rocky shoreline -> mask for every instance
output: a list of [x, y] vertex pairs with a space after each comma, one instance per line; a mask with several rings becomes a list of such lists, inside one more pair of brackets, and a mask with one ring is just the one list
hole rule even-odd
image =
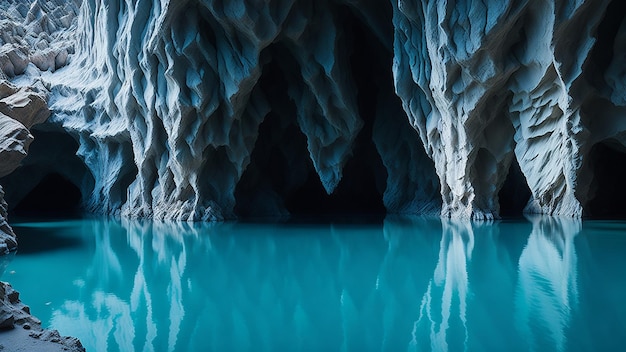
[[[46, 100], [46, 95], [40, 92], [38, 88], [30, 87], [23, 87], [19, 88], [3, 78], [3, 73], [0, 77], [0, 177], [7, 175], [14, 171], [26, 156], [30, 145], [33, 139], [30, 129], [33, 125], [44, 122], [50, 115]], [[30, 308], [19, 300], [19, 293], [8, 283], [0, 281], [0, 351], [85, 351], [78, 338], [61, 336], [58, 331], [42, 329], [40, 320], [30, 314]], [[16, 236], [7, 220], [8, 206], [4, 199], [4, 190], [0, 185], [0, 257], [18, 249]], [[0, 55], [0, 63], [7, 55], [12, 56], [3, 51]]]
[[41, 328], [41, 321], [30, 314], [30, 309], [20, 301], [18, 292], [9, 284], [5, 282], [0, 282], [0, 351], [85, 351], [85, 350], [78, 338], [61, 336], [57, 330], [46, 330]]

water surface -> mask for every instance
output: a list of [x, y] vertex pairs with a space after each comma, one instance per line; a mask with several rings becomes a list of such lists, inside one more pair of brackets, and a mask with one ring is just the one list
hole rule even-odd
[[262, 223], [174, 224], [102, 219], [20, 222], [13, 224], [20, 241], [20, 252], [6, 259], [0, 279], [11, 282], [44, 325], [81, 339], [88, 351], [177, 351], [208, 350], [231, 351], [249, 350], [366, 351], [520, 351], [535, 350], [558, 351], [623, 350], [626, 338], [626, 222], [564, 220], [550, 218], [482, 223], [416, 218], [388, 218], [381, 222], [369, 224], [331, 223]]

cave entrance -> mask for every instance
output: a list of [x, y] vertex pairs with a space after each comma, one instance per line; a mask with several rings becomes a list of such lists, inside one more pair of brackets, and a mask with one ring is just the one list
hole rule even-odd
[[66, 178], [58, 173], [50, 173], [42, 178], [42, 179], [16, 206], [13, 211], [17, 216], [40, 215], [50, 215], [61, 216], [74, 214], [80, 210], [82, 196], [79, 188]]
[[[380, 89], [389, 89], [393, 92], [393, 79], [390, 68], [392, 64], [392, 54], [360, 19], [347, 7], [342, 7], [340, 11], [350, 44], [350, 64], [357, 94], [358, 111], [364, 124], [353, 144], [353, 153], [344, 166], [342, 179], [332, 194], [327, 194], [315, 170], [308, 151], [306, 137], [301, 131], [295, 118], [297, 114], [295, 102], [288, 96], [289, 87], [288, 78], [292, 75], [300, 75], [300, 69], [290, 53], [277, 42], [265, 54], [271, 55], [271, 61], [265, 65], [258, 84], [270, 101], [272, 109], [259, 128], [259, 134], [249, 165], [239, 181], [235, 191], [236, 204], [235, 211], [239, 217], [277, 216], [288, 213], [297, 217], [323, 216], [342, 217], [358, 216], [362, 219], [377, 219], [385, 214], [386, 210], [383, 201], [387, 173], [372, 138], [372, 134]], [[392, 32], [389, 28], [388, 35], [392, 38]]]
[[22, 162], [21, 166], [12, 173], [4, 177], [0, 181], [5, 191], [5, 199], [9, 206], [9, 213], [25, 217], [37, 216], [60, 217], [80, 215], [84, 192], [91, 192], [96, 182], [84, 163], [76, 154], [79, 146], [75, 139], [58, 126], [45, 123], [34, 127], [31, 131], [34, 137], [27, 156]]
[[[312, 216], [316, 215], [327, 216], [381, 216], [385, 214], [385, 209], [382, 199], [382, 194], [379, 190], [376, 178], [369, 165], [363, 161], [362, 155], [355, 154], [351, 160], [345, 165], [342, 179], [333, 193], [328, 195], [324, 189], [316, 173], [312, 171], [304, 184], [287, 197], [285, 204], [291, 214], [303, 216]], [[380, 162], [382, 167], [382, 161], [378, 158]]]
[[591, 197], [585, 208], [586, 215], [596, 218], [626, 218], [626, 188], [626, 152], [626, 148], [617, 142], [613, 141], [606, 141], [593, 146], [588, 156], [593, 174], [593, 179], [590, 191]]
[[350, 64], [352, 77], [356, 85], [358, 112], [364, 124], [353, 145], [353, 155], [344, 166], [342, 179], [333, 193], [328, 195], [325, 191], [318, 177], [314, 172], [310, 173], [305, 183], [286, 199], [287, 209], [293, 214], [303, 215], [344, 216], [371, 216], [384, 215], [386, 211], [383, 201], [387, 173], [373, 140], [373, 129], [379, 98], [379, 89], [393, 89], [393, 79], [390, 68], [392, 61], [391, 53], [386, 50], [372, 32], [353, 12], [350, 7], [343, 7], [339, 12], [347, 28], [351, 44]]
[[510, 165], [508, 174], [498, 194], [500, 210], [500, 216], [504, 218], [511, 218], [522, 217], [524, 209], [532, 195], [526, 180], [516, 159], [514, 158]]
[[281, 56], [280, 65], [276, 60], [265, 65], [259, 85], [270, 99], [272, 110], [266, 117], [259, 127], [259, 134], [248, 166], [237, 185], [235, 192], [236, 203], [235, 212], [241, 218], [273, 217], [290, 214], [296, 217], [325, 216], [344, 216], [374, 214], [381, 215], [385, 213], [382, 197], [386, 172], [379, 156], [371, 140], [373, 117], [365, 120], [365, 124], [354, 144], [353, 155], [344, 167], [342, 180], [330, 196], [326, 193], [310, 159], [306, 137], [297, 125], [295, 104], [287, 95], [288, 88], [283, 69], [295, 63], [286, 62], [287, 54], [276, 48], [276, 54]]

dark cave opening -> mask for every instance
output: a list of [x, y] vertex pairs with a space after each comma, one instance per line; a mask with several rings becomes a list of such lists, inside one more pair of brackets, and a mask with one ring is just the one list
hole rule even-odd
[[9, 206], [10, 215], [25, 216], [42, 216], [59, 217], [81, 215], [83, 200], [83, 192], [87, 192], [94, 187], [94, 179], [84, 163], [76, 154], [79, 146], [76, 140], [59, 127], [49, 124], [36, 125], [31, 131], [34, 139], [30, 146], [27, 157], [22, 161], [22, 165], [12, 173], [0, 180], [5, 190], [5, 199]]
[[514, 158], [511, 164], [506, 178], [498, 194], [500, 210], [500, 216], [505, 218], [522, 217], [524, 209], [532, 195], [532, 194], [526, 180], [516, 159]]
[[383, 215], [386, 211], [383, 201], [383, 195], [387, 174], [381, 158], [373, 142], [372, 134], [378, 101], [378, 91], [383, 87], [394, 88], [391, 73], [391, 53], [387, 53], [378, 40], [366, 26], [352, 14], [349, 8], [344, 8], [340, 13], [348, 31], [352, 53], [349, 59], [352, 77], [357, 88], [357, 101], [359, 114], [364, 124], [354, 143], [353, 154], [344, 167], [342, 178], [334, 192], [330, 195], [326, 194], [318, 177], [314, 173], [310, 173], [305, 184], [286, 199], [286, 207], [292, 214], [313, 215]]
[[297, 65], [287, 50], [280, 45], [276, 45], [262, 54], [271, 56], [270, 60], [263, 68], [262, 75], [255, 89], [262, 89], [272, 108], [259, 127], [259, 134], [250, 158], [250, 163], [242, 175], [235, 188], [235, 214], [240, 218], [276, 216], [284, 213], [284, 197], [296, 186], [301, 183], [312, 168], [308, 159], [305, 136], [300, 130], [296, 122], [296, 108], [294, 103], [287, 94], [289, 88], [285, 71], [293, 70]]
[[591, 186], [591, 196], [585, 207], [585, 215], [596, 218], [626, 218], [626, 182], [626, 149], [616, 142], [606, 141], [593, 146], [588, 156], [593, 174], [593, 180]]
[[[259, 135], [248, 167], [240, 179], [235, 192], [236, 203], [235, 213], [241, 217], [275, 216], [282, 209], [294, 216], [382, 216], [386, 212], [383, 202], [383, 195], [387, 174], [381, 158], [372, 140], [372, 134], [378, 101], [378, 90], [382, 87], [393, 89], [391, 68], [392, 55], [382, 45], [372, 32], [345, 7], [341, 14], [349, 40], [351, 53], [349, 60], [357, 94], [358, 110], [364, 124], [353, 144], [353, 153], [344, 167], [342, 179], [332, 194], [326, 193], [309, 157], [306, 138], [297, 125], [295, 104], [288, 95], [289, 85], [289, 75], [299, 75], [299, 68], [288, 52], [277, 43], [269, 52], [272, 59], [264, 68], [259, 84], [270, 102], [272, 109], [259, 128]], [[379, 77], [384, 77], [383, 83]]]
[[342, 179], [333, 193], [328, 195], [324, 189], [317, 175], [312, 171], [304, 184], [287, 197], [285, 204], [290, 213], [294, 215], [311, 216], [315, 215], [330, 216], [353, 216], [360, 215], [371, 216], [382, 215], [386, 212], [382, 200], [382, 193], [377, 190], [375, 177], [367, 163], [355, 156], [345, 165]]
[[[392, 55], [372, 32], [349, 7], [343, 7], [339, 13], [342, 18], [349, 39], [351, 53], [349, 59], [351, 74], [357, 89], [358, 112], [364, 124], [354, 143], [353, 154], [344, 167], [342, 179], [335, 190], [331, 195], [327, 195], [317, 177], [309, 177], [306, 184], [287, 201], [288, 209], [294, 213], [310, 214], [365, 215], [384, 215], [386, 211], [383, 201], [383, 195], [386, 185], [387, 173], [372, 137], [374, 122], [375, 121], [380, 89], [393, 89], [392, 64]], [[293, 203], [293, 198], [305, 197], [309, 195], [314, 195], [312, 203]]]
[[596, 36], [597, 39], [591, 52], [591, 58], [589, 66], [587, 70], [587, 76], [593, 85], [601, 91], [605, 90], [607, 86], [605, 79], [605, 72], [611, 63], [614, 55], [614, 48], [616, 37], [622, 22], [626, 17], [626, 2], [622, 0], [612, 0], [607, 7], [603, 19], [599, 23]]
[[[280, 215], [282, 209], [294, 216], [345, 216], [371, 214], [384, 214], [385, 210], [382, 200], [382, 190], [379, 178], [384, 181], [386, 175], [381, 161], [371, 141], [372, 119], [364, 126], [356, 140], [352, 156], [344, 167], [342, 179], [333, 193], [327, 194], [315, 170], [308, 151], [306, 137], [299, 128], [295, 119], [295, 105], [287, 96], [287, 84], [280, 63], [273, 61], [264, 67], [264, 72], [260, 84], [272, 101], [273, 109], [259, 126], [259, 135], [251, 158], [251, 162], [237, 185], [235, 193], [236, 202], [235, 213], [241, 218], [272, 216]], [[372, 169], [372, 165], [377, 168], [382, 177], [376, 177]]]
[[13, 210], [15, 214], [19, 216], [34, 215], [60, 215], [58, 216], [73, 214], [79, 211], [82, 198], [80, 189], [69, 180], [58, 173], [50, 173], [42, 178], [42, 179], [16, 206]]

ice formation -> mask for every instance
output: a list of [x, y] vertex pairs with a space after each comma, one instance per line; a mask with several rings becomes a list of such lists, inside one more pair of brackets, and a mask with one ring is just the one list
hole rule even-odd
[[[242, 214], [283, 215], [293, 210], [295, 203], [314, 202], [316, 191], [367, 204], [369, 192], [391, 213], [438, 213], [446, 217], [489, 219], [499, 216], [504, 195], [529, 189], [526, 212], [575, 217], [592, 214], [626, 191], [606, 192], [602, 183], [625, 170], [607, 171], [606, 165], [621, 165], [626, 143], [626, 16], [625, 5], [618, 0], [500, 1], [384, 1], [336, 0], [312, 1], [142, 1], [132, 2], [89, 0], [81, 2], [6, 0], [0, 23], [5, 29], [0, 48], [0, 68], [13, 83], [45, 88], [52, 116], [40, 129], [42, 155], [31, 154], [24, 162], [33, 171], [54, 153], [54, 139], [62, 140], [63, 162], [39, 168], [37, 180], [27, 181], [19, 170], [2, 181], [10, 204], [18, 203], [47, 172], [61, 173], [79, 188], [88, 211], [138, 217], [180, 220], [218, 220]], [[519, 165], [519, 175], [514, 176], [512, 165]]]

